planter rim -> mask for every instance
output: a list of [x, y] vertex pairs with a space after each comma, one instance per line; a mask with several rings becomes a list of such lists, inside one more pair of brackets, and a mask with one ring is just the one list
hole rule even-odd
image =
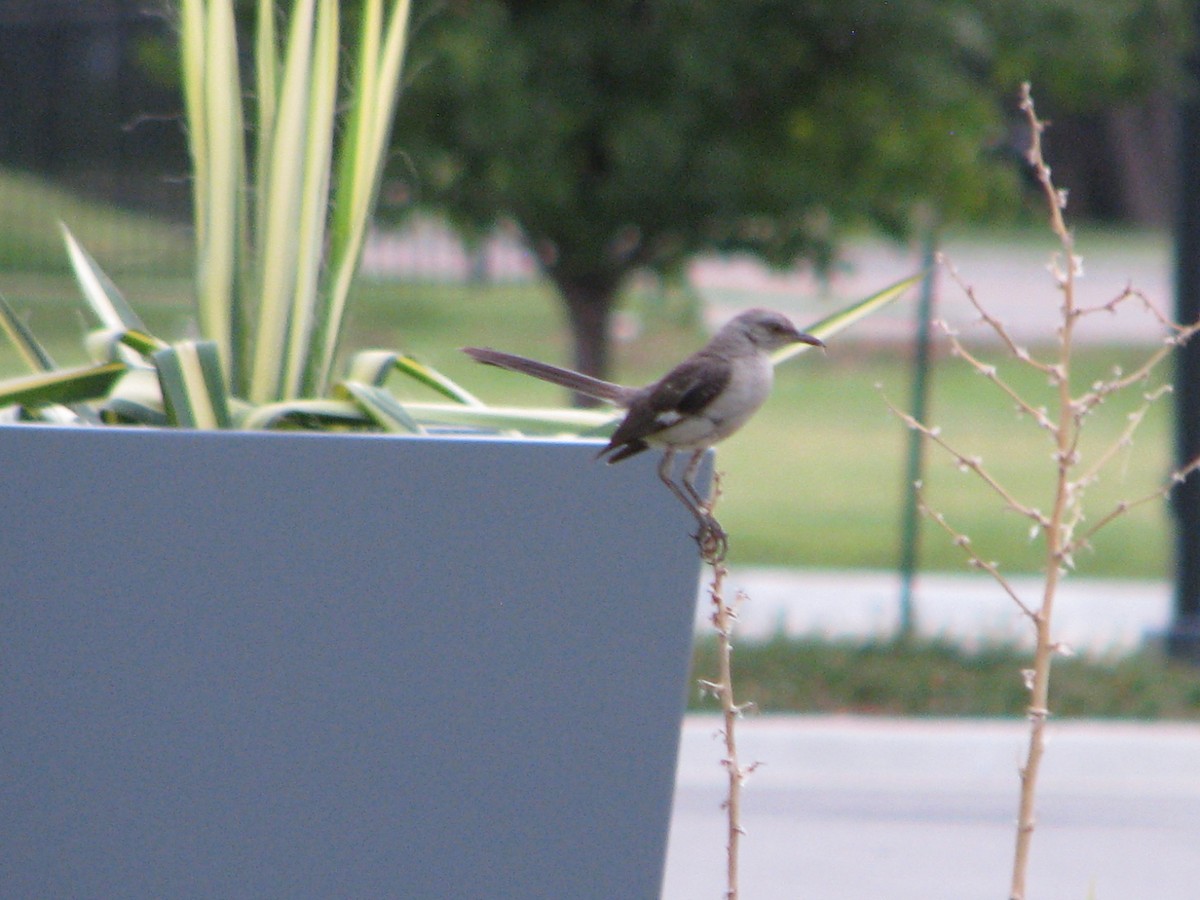
[[37, 422], [21, 423], [0, 423], [0, 432], [13, 430], [53, 432], [57, 433], [72, 432], [89, 435], [101, 434], [128, 437], [142, 435], [149, 439], [194, 439], [207, 440], [234, 439], [241, 440], [304, 439], [323, 440], [429, 442], [461, 444], [535, 444], [541, 446], [603, 446], [607, 441], [599, 437], [527, 435], [510, 435], [482, 432], [443, 432], [420, 435], [361, 431], [334, 432], [313, 430], [251, 430], [229, 429], [195, 429], [147, 426], [100, 426]]

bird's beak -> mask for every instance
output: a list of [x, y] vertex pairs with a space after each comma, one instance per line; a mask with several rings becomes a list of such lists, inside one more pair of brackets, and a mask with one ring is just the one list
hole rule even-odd
[[824, 349], [826, 345], [820, 339], [806, 333], [797, 332], [794, 341], [798, 343], [802, 343], [817, 347]]

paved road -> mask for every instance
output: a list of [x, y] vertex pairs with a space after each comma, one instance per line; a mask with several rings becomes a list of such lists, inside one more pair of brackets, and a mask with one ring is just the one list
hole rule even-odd
[[[764, 717], [745, 721], [740, 733], [744, 761], [763, 761], [745, 789], [741, 888], [743, 900], [1001, 900], [1007, 896], [1017, 798], [1017, 765], [1025, 740], [1024, 722], [982, 720], [913, 720], [841, 717]], [[1028, 895], [1031, 900], [1193, 900], [1200, 895], [1200, 725], [1052, 722], [1043, 776]], [[665, 900], [719, 900], [724, 887], [723, 775], [715, 718], [689, 717], [684, 732], [664, 895]]]
[[[748, 305], [771, 305], [792, 312], [800, 323], [813, 321], [851, 301], [862, 298], [921, 269], [918, 254], [879, 241], [861, 241], [845, 248], [846, 265], [824, 286], [808, 271], [777, 273], [747, 258], [702, 257], [689, 268], [691, 282], [719, 318]], [[943, 249], [946, 261], [991, 313], [1002, 321], [1016, 340], [1032, 345], [1052, 343], [1060, 317], [1060, 294], [1047, 268], [1056, 250], [1053, 240], [993, 243], [981, 238], [949, 242]], [[1117, 241], [1112, 238], [1081, 239], [1076, 249], [1083, 259], [1082, 273], [1076, 283], [1076, 303], [1082, 307], [1101, 307], [1120, 295], [1127, 286], [1137, 289], [1165, 315], [1173, 310], [1171, 248], [1167, 241], [1152, 234], [1130, 234]], [[1154, 343], [1165, 333], [1161, 324], [1139, 301], [1121, 303], [1115, 311], [1086, 316], [1077, 330], [1077, 340], [1095, 343]], [[839, 339], [879, 342], [910, 341], [913, 331], [915, 291], [910, 296], [857, 323]], [[995, 341], [995, 334], [981, 322], [962, 288], [940, 269], [937, 314], [968, 340]]]

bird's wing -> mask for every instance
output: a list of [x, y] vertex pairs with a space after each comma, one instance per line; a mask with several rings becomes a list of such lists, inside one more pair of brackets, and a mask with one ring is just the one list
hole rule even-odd
[[728, 385], [731, 375], [731, 363], [722, 357], [696, 354], [678, 365], [659, 381], [648, 388], [647, 403], [634, 403], [629, 413], [612, 434], [607, 450], [642, 441], [672, 426], [684, 417], [701, 413]]
[[690, 357], [668, 373], [654, 388], [651, 395], [651, 406], [667, 411], [673, 411], [686, 415], [695, 415], [700, 413], [728, 387], [733, 367], [727, 357], [700, 353]]

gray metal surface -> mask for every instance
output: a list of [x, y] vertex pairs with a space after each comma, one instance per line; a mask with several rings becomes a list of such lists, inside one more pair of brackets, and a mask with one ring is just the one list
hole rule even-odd
[[0, 430], [0, 808], [0, 874], [6, 898], [87, 897], [640, 898], [659, 894], [688, 664], [698, 564], [687, 513], [655, 479], [653, 454], [611, 468], [592, 462], [594, 444], [7, 427]]

